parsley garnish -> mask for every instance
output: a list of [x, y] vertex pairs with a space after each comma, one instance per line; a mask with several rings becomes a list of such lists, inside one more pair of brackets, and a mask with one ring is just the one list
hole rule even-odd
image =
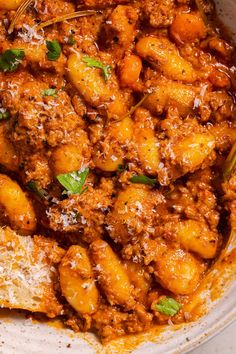
[[6, 51], [0, 55], [0, 70], [4, 72], [12, 72], [16, 70], [24, 58], [25, 56], [24, 50], [22, 49], [11, 49]]
[[74, 38], [74, 37], [73, 33], [71, 33], [68, 38], [68, 44], [71, 46], [73, 46], [76, 42]]
[[48, 193], [43, 189], [42, 189], [38, 186], [37, 182], [36, 182], [32, 180], [33, 181], [28, 182], [27, 184], [27, 188], [31, 191], [38, 195], [41, 199], [46, 199], [48, 197]]
[[0, 120], [6, 120], [10, 118], [10, 112], [6, 110], [2, 109], [2, 111], [0, 108]]
[[155, 178], [150, 178], [144, 175], [136, 175], [138, 176], [134, 176], [130, 178], [130, 181], [133, 183], [142, 184], [151, 185], [149, 186], [153, 187], [155, 186], [157, 182]]
[[87, 64], [88, 67], [92, 67], [101, 69], [105, 80], [106, 81], [108, 80], [111, 74], [112, 67], [108, 65], [107, 66], [105, 65], [101, 62], [96, 60], [96, 59], [86, 56], [82, 58], [83, 62]]
[[69, 173], [65, 174], [61, 174], [56, 177], [62, 186], [66, 189], [65, 193], [69, 195], [74, 194], [82, 194], [86, 190], [82, 190], [86, 180], [89, 172], [89, 168], [84, 168], [86, 169], [81, 169], [80, 171], [76, 171]]
[[171, 317], [176, 315], [182, 307], [182, 304], [181, 304], [174, 299], [170, 297], [165, 297], [157, 304], [155, 306], [157, 311]]
[[57, 60], [60, 57], [61, 53], [61, 47], [58, 41], [57, 40], [53, 41], [48, 41], [47, 39], [46, 44], [48, 50], [47, 55], [48, 60], [53, 61]]
[[48, 89], [46, 89], [42, 91], [42, 95], [44, 96], [48, 96], [57, 97], [56, 93], [56, 89], [50, 88]]

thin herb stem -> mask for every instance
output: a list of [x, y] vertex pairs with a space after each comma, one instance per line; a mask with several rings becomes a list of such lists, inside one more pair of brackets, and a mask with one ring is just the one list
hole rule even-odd
[[16, 24], [21, 15], [25, 12], [27, 8], [31, 3], [35, 1], [36, 0], [23, 0], [16, 12], [16, 13], [12, 21], [8, 30], [8, 33], [11, 34], [14, 30]]
[[37, 27], [36, 25], [36, 30], [39, 30], [54, 24], [57, 23], [68, 20], [81, 17], [90, 16], [100, 13], [100, 11], [94, 10], [86, 10], [82, 11], [79, 11], [57, 17], [52, 19], [45, 22], [40, 23]]
[[195, 0], [195, 2], [199, 12], [200, 12], [202, 18], [205, 24], [206, 25], [210, 24], [209, 23], [208, 19], [205, 13], [202, 5], [200, 0]]

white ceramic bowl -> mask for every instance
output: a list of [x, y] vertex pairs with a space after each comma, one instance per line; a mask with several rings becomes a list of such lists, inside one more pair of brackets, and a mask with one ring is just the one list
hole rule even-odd
[[[25, 320], [15, 312], [8, 312], [0, 313], [0, 353], [7, 354], [80, 354], [127, 354], [132, 352], [132, 354], [173, 354], [184, 353], [194, 348], [216, 334], [236, 318], [236, 282], [235, 280], [236, 268], [235, 273], [229, 272], [225, 272], [224, 280], [225, 288], [225, 293], [216, 301], [211, 304], [211, 311], [197, 322], [192, 324], [186, 325], [178, 329], [174, 327], [160, 333], [155, 332], [137, 336], [132, 336], [127, 339], [121, 339], [105, 347], [102, 346], [92, 334], [81, 335], [75, 334], [71, 330], [56, 329], [55, 326], [48, 326], [48, 324], [34, 323], [29, 319]], [[232, 31], [232, 35], [236, 42], [236, 0], [216, 0], [217, 7], [220, 17], [223, 21]], [[221, 281], [221, 277], [216, 271], [213, 287], [218, 285], [216, 280]], [[236, 245], [230, 244], [229, 251]]]

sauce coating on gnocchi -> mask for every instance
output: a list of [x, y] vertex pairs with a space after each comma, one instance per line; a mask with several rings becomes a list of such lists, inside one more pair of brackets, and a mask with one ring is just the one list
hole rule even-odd
[[[0, 306], [27, 309], [26, 299], [16, 299], [21, 292], [17, 284], [23, 284], [29, 294], [27, 270], [31, 266], [34, 288], [31, 295], [32, 311], [40, 310], [53, 318], [57, 316], [75, 331], [94, 331], [104, 343], [121, 336], [147, 331], [155, 325], [184, 322], [197, 319], [200, 311], [195, 312], [203, 292], [202, 287], [213, 265], [220, 256], [231, 230], [231, 237], [236, 224], [235, 144], [236, 140], [235, 67], [233, 61], [234, 47], [225, 39], [223, 31], [207, 20], [207, 16], [214, 16], [214, 9], [210, 0], [201, 1], [201, 10], [191, 0], [37, 0], [0, 0], [0, 230], [5, 258], [8, 250], [10, 255], [6, 260], [0, 253], [0, 263], [4, 270], [0, 283], [12, 278], [15, 273], [9, 274], [9, 264], [15, 259], [19, 280], [6, 287], [10, 292], [0, 290]], [[42, 293], [43, 302], [36, 295], [42, 281], [50, 287]], [[27, 256], [27, 267], [17, 253], [20, 248], [16, 239]], [[55, 310], [49, 309], [51, 300]], [[41, 273], [36, 277], [39, 265]]]

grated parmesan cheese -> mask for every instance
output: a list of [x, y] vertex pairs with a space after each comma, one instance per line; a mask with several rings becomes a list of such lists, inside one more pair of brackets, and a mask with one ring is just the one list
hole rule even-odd
[[36, 27], [30, 27], [29, 25], [25, 24], [23, 24], [22, 28], [22, 32], [18, 33], [18, 35], [24, 42], [29, 43], [33, 45], [41, 45], [45, 43], [45, 41], [44, 37], [38, 34], [35, 28]]

